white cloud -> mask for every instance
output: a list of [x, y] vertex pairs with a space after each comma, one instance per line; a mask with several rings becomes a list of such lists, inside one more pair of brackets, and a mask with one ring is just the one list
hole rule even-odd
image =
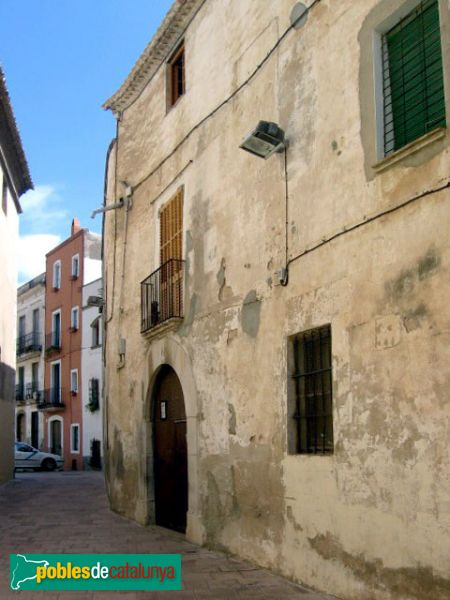
[[21, 203], [23, 210], [21, 217], [21, 230], [27, 234], [32, 233], [51, 232], [58, 229], [62, 221], [67, 220], [68, 212], [63, 206], [63, 201], [53, 185], [38, 185], [35, 189], [28, 192], [21, 198]]
[[44, 272], [46, 267], [45, 260], [45, 255], [62, 241], [60, 236], [52, 234], [32, 234], [19, 237], [18, 250], [18, 259], [19, 285], [20, 285], [40, 274]]

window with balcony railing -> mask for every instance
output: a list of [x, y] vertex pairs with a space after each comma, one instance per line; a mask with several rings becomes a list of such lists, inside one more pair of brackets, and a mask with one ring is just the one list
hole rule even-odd
[[17, 338], [17, 342], [16, 351], [18, 356], [30, 352], [40, 352], [42, 349], [41, 339], [41, 335], [39, 331], [34, 331], [25, 335], [21, 335]]
[[39, 408], [53, 408], [64, 407], [64, 390], [59, 387], [53, 387], [44, 390], [40, 401]]
[[141, 331], [145, 332], [160, 324], [173, 318], [183, 318], [183, 293], [184, 261], [177, 259], [170, 259], [141, 283]]
[[180, 187], [170, 200], [161, 207], [160, 214], [160, 267], [141, 283], [141, 331], [145, 332], [162, 323], [171, 319], [183, 317], [183, 295], [184, 263], [182, 259], [183, 205], [183, 187]]

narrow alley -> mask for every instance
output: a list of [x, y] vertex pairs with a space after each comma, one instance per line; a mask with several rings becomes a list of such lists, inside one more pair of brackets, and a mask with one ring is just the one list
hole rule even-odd
[[217, 552], [213, 552], [187, 542], [181, 534], [155, 526], [143, 527], [116, 514], [109, 510], [102, 474], [95, 472], [18, 473], [15, 479], [0, 488], [0, 535], [3, 551], [0, 557], [0, 599], [5, 600], [11, 598], [42, 599], [42, 592], [13, 592], [6, 587], [9, 577], [9, 553], [181, 553], [183, 568], [183, 592], [45, 592], [45, 599], [94, 599], [120, 598], [161, 600], [168, 597], [189, 600], [248, 600], [253, 599], [266, 600], [332, 600], [331, 596], [322, 595], [293, 584], [264, 570]]

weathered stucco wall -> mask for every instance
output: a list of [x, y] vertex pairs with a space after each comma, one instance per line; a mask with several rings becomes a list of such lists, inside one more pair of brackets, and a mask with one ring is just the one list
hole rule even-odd
[[[0, 259], [1, 263], [0, 274], [0, 411], [0, 421], [2, 429], [0, 435], [0, 484], [12, 478], [14, 470], [14, 426], [15, 392], [16, 346], [17, 288], [17, 260], [16, 262], [19, 219], [11, 193], [7, 191], [7, 214], [0, 207]], [[0, 166], [0, 186], [2, 186], [4, 175]]]
[[[154, 518], [150, 394], [160, 364], [171, 364], [182, 381], [188, 419], [189, 491], [188, 537], [217, 547], [221, 547], [308, 584], [350, 599], [443, 599], [449, 597], [450, 509], [448, 426], [450, 295], [449, 188], [418, 198], [424, 192], [445, 185], [449, 175], [449, 135], [377, 174], [374, 169], [376, 131], [373, 116], [370, 31], [402, 5], [402, 1], [318, 2], [301, 30], [290, 32], [249, 84], [184, 140], [190, 129], [234, 91], [264, 58], [288, 26], [292, 1], [208, 0], [185, 33], [187, 94], [166, 114], [166, 75], [163, 66], [119, 120], [117, 141], [109, 159], [107, 202], [111, 203], [124, 195], [123, 180], [134, 188], [132, 209], [105, 213], [107, 461], [108, 488], [113, 508], [144, 523]], [[287, 451], [287, 336], [328, 323], [332, 327], [334, 456], [289, 455]], [[158, 211], [182, 184], [184, 188], [185, 319], [179, 330], [149, 341], [140, 334], [140, 282], [159, 266]], [[262, 161], [237, 149], [241, 139], [260, 119], [277, 121], [288, 135], [288, 245], [290, 258], [340, 234], [291, 264], [288, 287], [275, 286], [274, 272], [284, 265], [286, 205], [283, 155]], [[449, 65], [448, 3], [442, 1], [444, 64]], [[120, 337], [126, 340], [125, 358], [118, 359]]]

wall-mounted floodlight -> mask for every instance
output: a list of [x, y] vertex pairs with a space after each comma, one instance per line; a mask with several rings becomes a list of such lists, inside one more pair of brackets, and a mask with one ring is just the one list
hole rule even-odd
[[266, 159], [276, 152], [282, 152], [285, 148], [285, 137], [284, 132], [277, 124], [272, 122], [260, 121], [255, 129], [249, 134], [245, 138], [240, 145], [241, 148], [259, 157]]

